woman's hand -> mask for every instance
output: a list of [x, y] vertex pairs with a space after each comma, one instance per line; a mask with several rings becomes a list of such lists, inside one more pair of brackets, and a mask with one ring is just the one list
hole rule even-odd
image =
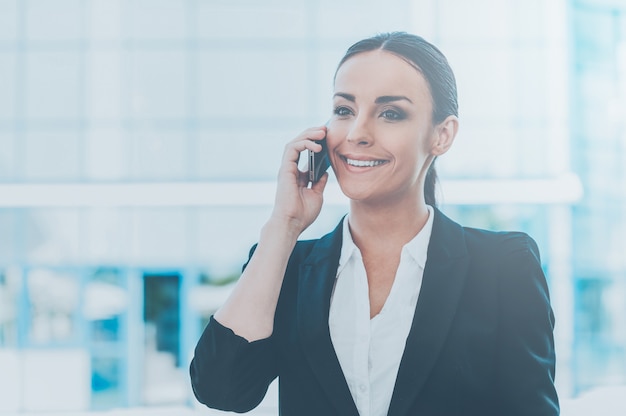
[[300, 233], [310, 225], [319, 214], [322, 204], [322, 194], [328, 178], [328, 173], [324, 174], [320, 180], [309, 188], [308, 183], [308, 172], [301, 172], [298, 168], [300, 153], [308, 149], [317, 152], [321, 151], [322, 146], [314, 142], [324, 138], [326, 134], [326, 126], [307, 129], [286, 145], [279, 173], [275, 204], [271, 217], [262, 229], [258, 244], [239, 280], [227, 300], [216, 312], [214, 316], [219, 323], [251, 342], [269, 337], [273, 332], [275, 311], [288, 262]]
[[294, 228], [298, 234], [305, 230], [319, 215], [323, 200], [323, 192], [328, 179], [328, 173], [324, 174], [321, 179], [309, 188], [308, 185], [309, 181], [308, 172], [303, 172], [298, 169], [298, 163], [301, 153], [307, 149], [316, 152], [321, 151], [322, 146], [314, 141], [321, 140], [326, 136], [326, 126], [308, 128], [285, 146], [282, 162], [278, 176], [277, 189], [274, 207], [270, 221], [286, 222], [289, 226]]

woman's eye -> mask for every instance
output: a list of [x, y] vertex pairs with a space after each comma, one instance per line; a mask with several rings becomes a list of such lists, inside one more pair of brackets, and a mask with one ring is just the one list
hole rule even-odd
[[339, 106], [341, 107], [337, 107], [334, 109], [334, 113], [339, 116], [346, 116], [351, 114], [351, 110], [346, 107], [343, 107]]
[[382, 117], [389, 120], [400, 120], [404, 118], [403, 114], [395, 110], [386, 110], [381, 113], [381, 117]]

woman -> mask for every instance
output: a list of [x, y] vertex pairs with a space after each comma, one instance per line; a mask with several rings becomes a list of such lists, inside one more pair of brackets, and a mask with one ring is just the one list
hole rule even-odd
[[[196, 398], [211, 407], [245, 413], [261, 401], [271, 381], [278, 376], [281, 415], [374, 415], [558, 415], [559, 409], [554, 384], [553, 316], [536, 243], [523, 233], [497, 233], [461, 227], [435, 208], [433, 160], [450, 149], [458, 129], [456, 87], [453, 74], [442, 52], [421, 38], [404, 32], [379, 35], [354, 44], [340, 63], [335, 76], [333, 114], [327, 125], [308, 129], [285, 146], [274, 209], [233, 293], [211, 319], [198, 344], [190, 371]], [[326, 137], [331, 164], [342, 191], [350, 198], [350, 212], [334, 231], [318, 240], [296, 241], [319, 214], [327, 175], [309, 188], [306, 175], [296, 167], [301, 151], [321, 151], [318, 141]]]

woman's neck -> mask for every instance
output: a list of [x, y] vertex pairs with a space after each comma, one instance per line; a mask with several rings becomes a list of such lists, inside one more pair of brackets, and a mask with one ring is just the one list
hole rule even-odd
[[422, 197], [408, 203], [404, 202], [400, 204], [382, 204], [376, 205], [363, 203], [358, 201], [352, 201], [349, 219], [350, 229], [354, 242], [362, 251], [369, 247], [374, 248], [383, 246], [388, 247], [401, 247], [417, 235], [426, 223], [429, 215], [428, 209]]

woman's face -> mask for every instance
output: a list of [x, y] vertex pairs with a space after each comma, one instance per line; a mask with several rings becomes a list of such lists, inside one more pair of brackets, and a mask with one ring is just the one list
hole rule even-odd
[[432, 123], [432, 99], [427, 81], [416, 68], [398, 56], [382, 50], [377, 50], [358, 54], [350, 58], [338, 69], [335, 80], [333, 103], [333, 115], [328, 125], [327, 142], [332, 165], [343, 192], [353, 201], [386, 202], [408, 198], [416, 198], [421, 195], [425, 174], [434, 156], [432, 149], [436, 130]]

